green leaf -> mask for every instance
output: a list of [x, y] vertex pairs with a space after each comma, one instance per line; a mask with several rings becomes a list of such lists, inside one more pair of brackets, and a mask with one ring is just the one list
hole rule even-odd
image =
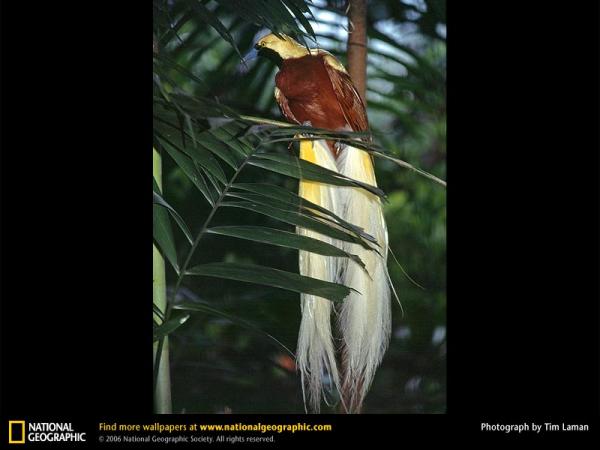
[[[357, 131], [345, 131], [341, 130], [337, 131], [309, 126], [301, 125], [291, 125], [287, 122], [267, 121], [263, 119], [251, 116], [243, 116], [244, 120], [248, 120], [254, 122], [258, 121], [261, 123], [271, 123], [279, 127], [271, 132], [272, 136], [283, 136], [292, 137], [299, 141], [308, 140], [314, 141], [317, 137], [327, 140], [347, 140], [353, 142], [362, 142], [361, 138], [367, 138], [371, 136], [371, 132], [367, 131], [355, 132]], [[371, 146], [375, 146], [373, 143]]]
[[182, 325], [189, 319], [190, 315], [189, 313], [172, 313], [170, 319], [164, 322], [160, 326], [153, 328], [153, 340], [156, 341], [170, 334]]
[[153, 238], [163, 254], [173, 267], [176, 272], [179, 273], [179, 269], [171, 225], [169, 218], [169, 214], [165, 208], [156, 204], [153, 204]]
[[304, 41], [304, 37], [305, 33], [298, 27], [295, 17], [291, 14], [279, 0], [216, 0], [221, 4], [227, 8], [238, 16], [243, 17], [245, 21], [263, 26], [267, 28], [276, 34], [280, 33], [284, 33]]
[[355, 236], [312, 217], [307, 216], [297, 211], [286, 211], [268, 205], [255, 202], [235, 202], [229, 201], [222, 203], [222, 207], [234, 207], [244, 209], [262, 214], [276, 220], [309, 229], [330, 237], [343, 241], [356, 243], [367, 249], [377, 251], [361, 239]]
[[174, 61], [171, 60], [167, 57], [161, 55], [159, 61], [166, 66], [172, 67], [174, 69], [199, 84], [205, 88], [208, 88], [206, 82], [190, 71], [190, 70]]
[[[342, 226], [337, 222], [328, 217], [317, 214], [313, 211], [307, 208], [302, 208], [292, 203], [285, 202], [256, 194], [244, 192], [228, 192], [228, 197], [240, 198], [240, 199], [249, 201], [254, 204], [260, 204], [269, 207], [273, 207], [283, 211], [301, 215], [315, 220], [327, 226], [333, 227], [336, 231], [343, 227], [342, 231], [344, 234], [347, 230], [351, 236], [358, 239], [363, 247], [370, 248], [369, 244], [363, 240], [363, 237], [358, 233], [351, 229]], [[372, 242], [379, 245], [373, 237]]]
[[[182, 26], [188, 22], [192, 17], [191, 11], [189, 11], [182, 16], [173, 26], [172, 20], [168, 20], [168, 14], [164, 14], [164, 9], [160, 8], [154, 15], [154, 20], [159, 20], [166, 29], [166, 31], [159, 37], [159, 42], [164, 44], [174, 37], [180, 38], [178, 32]], [[154, 2], [155, 6], [156, 8], [156, 2]]]
[[164, 314], [160, 307], [153, 303], [153, 313], [162, 321], [164, 321]]
[[203, 303], [198, 303], [183, 302], [175, 304], [174, 308], [186, 311], [194, 311], [201, 312], [224, 318], [235, 324], [255, 332], [265, 337], [274, 342], [293, 357], [295, 358], [294, 353], [280, 341], [272, 335], [264, 331], [257, 326], [243, 319], [225, 312], [211, 307]]
[[364, 269], [366, 269], [364, 264], [358, 256], [348, 253], [333, 245], [311, 237], [272, 228], [256, 226], [221, 226], [211, 228], [206, 231], [209, 233], [233, 237], [289, 248], [293, 248], [327, 256], [340, 257], [346, 257], [352, 259]]
[[160, 100], [156, 101], [166, 108], [175, 108], [195, 118], [205, 119], [205, 118], [225, 116], [231, 118], [237, 118], [238, 114], [231, 108], [223, 104], [209, 98], [204, 97], [192, 96], [181, 90], [177, 90], [169, 95], [171, 102], [167, 102]]
[[275, 199], [286, 203], [295, 209], [299, 208], [311, 215], [315, 215], [313, 210], [317, 211], [325, 216], [331, 217], [342, 227], [354, 233], [362, 238], [371, 242], [376, 243], [376, 238], [365, 232], [363, 228], [346, 221], [331, 211], [301, 197], [296, 194], [276, 185], [261, 183], [237, 183], [231, 186], [234, 189], [238, 189], [260, 194], [266, 197]]
[[226, 177], [221, 167], [216, 159], [212, 155], [210, 152], [196, 146], [189, 146], [181, 147], [177, 145], [171, 140], [164, 136], [160, 133], [156, 133], [159, 141], [164, 147], [170, 147], [184, 154], [200, 165], [202, 169], [212, 175], [222, 183], [226, 185]]
[[256, 155], [250, 159], [249, 164], [299, 179], [321, 182], [329, 184], [343, 186], [360, 187], [380, 197], [384, 197], [385, 195], [382, 190], [377, 187], [352, 179], [323, 167], [293, 156], [286, 155], [264, 154], [265, 153]]
[[238, 166], [235, 156], [231, 152], [229, 146], [219, 138], [214, 135], [211, 129], [200, 134], [199, 138], [199, 144], [220, 158], [231, 167], [235, 170]]
[[258, 203], [277, 208], [282, 210], [303, 213], [298, 207], [292, 204], [277, 199], [266, 197], [262, 195], [248, 192], [228, 192], [227, 196], [240, 199], [250, 201], [248, 202]]
[[[211, 153], [200, 147], [200, 145], [206, 148], [201, 142], [197, 142], [195, 146], [187, 146], [183, 148], [183, 151], [197, 163], [201, 166], [202, 169], [212, 175], [222, 183], [226, 184], [226, 177], [222, 169], [217, 160], [213, 157]], [[201, 140], [202, 135], [198, 136]]]
[[177, 212], [177, 211], [168, 204], [162, 197], [159, 193], [159, 189], [157, 184], [153, 178], [154, 189], [153, 194], [153, 202], [155, 205], [159, 205], [167, 209], [168, 211], [179, 226], [185, 236], [192, 245], [193, 239], [189, 230], [185, 222]]
[[235, 132], [238, 128], [237, 124], [233, 123], [211, 129], [208, 132], [219, 140], [224, 143], [234, 151], [240, 159], [245, 159], [248, 155], [252, 153], [254, 149], [247, 142], [243, 141], [237, 136]]
[[[185, 174], [205, 197], [211, 206], [214, 205], [214, 199], [211, 190], [207, 184], [206, 181], [193, 161], [186, 155], [175, 148], [168, 145], [161, 145], [167, 152], [177, 165]], [[165, 144], [160, 139], [161, 144]]]
[[282, 0], [285, 5], [291, 10], [294, 15], [299, 21], [308, 33], [314, 37], [315, 33], [308, 19], [304, 16], [303, 12], [307, 12], [312, 16], [309, 8], [305, 5], [303, 1], [293, 0]]
[[241, 53], [236, 44], [235, 41], [227, 29], [211, 11], [201, 2], [197, 0], [192, 0], [187, 2], [192, 6], [201, 19], [213, 27], [235, 50], [242, 59]]
[[214, 277], [240, 281], [269, 286], [296, 292], [309, 294], [328, 299], [329, 300], [338, 302], [343, 300], [353, 289], [347, 287], [342, 285], [304, 276], [294, 273], [263, 266], [250, 264], [230, 263], [209, 263], [196, 266], [188, 270], [185, 274], [192, 275]]
[[431, 180], [444, 187], [448, 184], [443, 180], [432, 174], [416, 167], [404, 161], [397, 158], [392, 157], [386, 154], [378, 152], [374, 152], [374, 154], [382, 158], [392, 161], [402, 167], [407, 168], [417, 173], [422, 176]]

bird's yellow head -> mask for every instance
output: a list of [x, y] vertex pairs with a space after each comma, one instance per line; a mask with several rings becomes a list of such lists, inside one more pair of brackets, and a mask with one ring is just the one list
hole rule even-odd
[[276, 35], [272, 33], [263, 37], [256, 43], [255, 47], [258, 51], [267, 50], [275, 53], [282, 59], [287, 59], [303, 57], [310, 53], [308, 49], [300, 44], [290, 37], [284, 34]]

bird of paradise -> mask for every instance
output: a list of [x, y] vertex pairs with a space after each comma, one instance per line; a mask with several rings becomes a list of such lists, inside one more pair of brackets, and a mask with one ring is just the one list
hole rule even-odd
[[[297, 346], [297, 366], [301, 376], [305, 402], [314, 413], [319, 411], [325, 388], [323, 380], [330, 380], [331, 386], [339, 391], [343, 411], [350, 413], [360, 412], [363, 402], [388, 345], [391, 328], [390, 279], [387, 271], [388, 235], [380, 199], [375, 195], [361, 188], [336, 186], [301, 179], [299, 186], [300, 196], [335, 213], [347, 221], [362, 228], [375, 239], [378, 245], [376, 251], [367, 249], [353, 243], [341, 242], [307, 229], [297, 228], [298, 234], [312, 237], [337, 246], [349, 253], [359, 256], [366, 267], [360, 267], [356, 262], [346, 258], [328, 257], [305, 251], [299, 251], [299, 270], [302, 275], [342, 284], [354, 289], [338, 309], [328, 300], [313, 295], [301, 294], [302, 317]], [[344, 66], [331, 54], [321, 49], [309, 49], [286, 35], [269, 34], [258, 41], [255, 47], [259, 54], [267, 52], [277, 57], [279, 69], [275, 79], [275, 97], [284, 116], [289, 122], [335, 131], [368, 132], [369, 126], [365, 106]], [[372, 157], [364, 150], [337, 142], [320, 140], [302, 140], [300, 144], [300, 158], [364, 183], [377, 186]]]

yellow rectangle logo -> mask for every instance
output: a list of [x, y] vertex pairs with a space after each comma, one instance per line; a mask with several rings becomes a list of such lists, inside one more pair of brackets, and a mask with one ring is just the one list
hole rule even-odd
[[[11, 420], [8, 424], [9, 431], [8, 432], [8, 444], [25, 444], [25, 434], [26, 436], [25, 427], [25, 420]], [[14, 438], [15, 435], [19, 435], [17, 426], [20, 425], [21, 429], [20, 435], [22, 437], [18, 440]]]

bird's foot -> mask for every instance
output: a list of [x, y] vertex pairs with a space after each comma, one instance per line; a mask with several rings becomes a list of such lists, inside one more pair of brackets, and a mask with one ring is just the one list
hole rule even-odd
[[339, 141], [336, 141], [334, 144], [334, 149], [335, 147], [336, 154], [338, 154], [345, 149], [347, 145], [346, 144]]
[[[311, 121], [307, 121], [309, 120], [302, 122], [302, 126], [308, 127], [312, 127], [312, 125]], [[305, 133], [304, 136], [309, 137], [313, 136], [311, 135], [313, 134]]]

